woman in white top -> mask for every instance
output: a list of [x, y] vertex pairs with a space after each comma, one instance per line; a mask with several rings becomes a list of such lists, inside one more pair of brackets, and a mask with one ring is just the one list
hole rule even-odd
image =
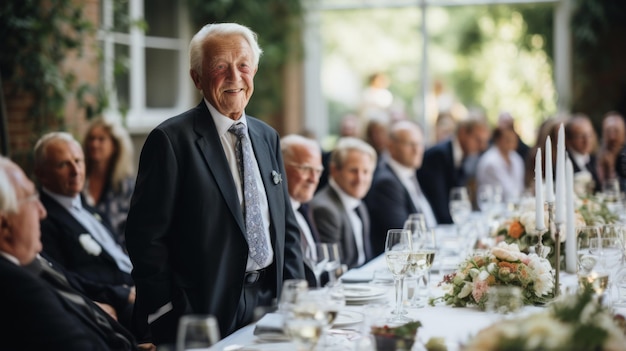
[[514, 201], [520, 197], [524, 190], [524, 181], [525, 167], [524, 162], [520, 155], [516, 152], [518, 141], [517, 136], [512, 128], [503, 127], [499, 127], [494, 130], [493, 137], [493, 144], [480, 158], [478, 162], [476, 175], [477, 187], [488, 184], [502, 189], [502, 201], [507, 202]]

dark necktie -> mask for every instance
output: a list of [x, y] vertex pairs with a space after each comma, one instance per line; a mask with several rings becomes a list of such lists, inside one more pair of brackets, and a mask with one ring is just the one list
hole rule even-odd
[[362, 224], [363, 246], [364, 252], [366, 257], [366, 261], [372, 258], [372, 252], [369, 231], [369, 216], [365, 213], [365, 209], [362, 203], [354, 209], [355, 212], [360, 219]]
[[256, 185], [256, 181], [253, 170], [254, 165], [252, 161], [252, 153], [251, 145], [246, 133], [247, 127], [242, 123], [235, 123], [228, 130], [238, 138], [235, 147], [235, 152], [238, 163], [238, 167], [242, 185], [242, 191], [244, 195], [244, 213], [246, 232], [246, 239], [248, 243], [250, 256], [260, 267], [264, 267], [269, 255], [269, 245], [266, 239], [264, 230], [259, 197], [260, 195]]
[[316, 229], [315, 225], [311, 218], [310, 214], [310, 210], [308, 204], [303, 204], [298, 208], [298, 212], [302, 215], [306, 222], [309, 228], [315, 242], [320, 242], [320, 239], [319, 234]]

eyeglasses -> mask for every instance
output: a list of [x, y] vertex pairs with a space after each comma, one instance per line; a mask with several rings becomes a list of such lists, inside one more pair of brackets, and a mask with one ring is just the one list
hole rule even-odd
[[324, 169], [323, 167], [314, 167], [310, 165], [306, 164], [300, 164], [289, 162], [291, 163], [287, 163], [287, 164], [296, 168], [303, 173], [307, 173], [309, 174], [313, 173], [316, 177], [320, 176]]

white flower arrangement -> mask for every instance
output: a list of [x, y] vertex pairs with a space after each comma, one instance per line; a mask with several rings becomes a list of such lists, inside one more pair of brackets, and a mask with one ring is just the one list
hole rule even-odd
[[95, 256], [99, 256], [102, 251], [102, 247], [92, 237], [90, 234], [86, 233], [85, 234], [81, 234], [79, 237], [79, 241], [85, 250], [86, 251], [91, 255]]

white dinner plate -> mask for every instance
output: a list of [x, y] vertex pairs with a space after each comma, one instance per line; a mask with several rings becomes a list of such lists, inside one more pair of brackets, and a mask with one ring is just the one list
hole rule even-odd
[[366, 299], [380, 298], [387, 292], [387, 288], [385, 287], [371, 285], [357, 284], [344, 284], [343, 290], [346, 301]]
[[338, 315], [333, 324], [333, 327], [338, 328], [344, 327], [350, 325], [362, 322], [364, 318], [364, 316], [362, 313], [354, 311], [339, 311]]

